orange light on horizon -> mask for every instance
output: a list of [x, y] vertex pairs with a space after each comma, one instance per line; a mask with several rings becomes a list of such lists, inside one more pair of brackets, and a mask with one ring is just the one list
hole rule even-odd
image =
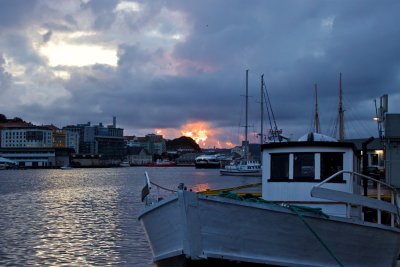
[[185, 136], [190, 137], [194, 140], [196, 141], [196, 143], [202, 146], [206, 146], [206, 141], [208, 138], [208, 134], [212, 135], [214, 131], [206, 128], [210, 128], [209, 124], [207, 122], [203, 122], [199, 121], [201, 122], [194, 122], [188, 123], [182, 126], [181, 129], [181, 134]]
[[[154, 130], [156, 134], [162, 135], [166, 138], [176, 138], [183, 135], [192, 138], [200, 147], [205, 148], [231, 148], [235, 147], [235, 144], [229, 140], [230, 133], [226, 129], [220, 128], [213, 128], [210, 123], [203, 121], [199, 121], [195, 122], [190, 122], [183, 125], [178, 129], [167, 128], [159, 129], [159, 128]], [[227, 136], [228, 140], [219, 140], [218, 136]]]

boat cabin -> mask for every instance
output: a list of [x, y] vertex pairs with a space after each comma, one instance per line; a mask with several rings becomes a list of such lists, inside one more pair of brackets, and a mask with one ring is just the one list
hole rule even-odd
[[[262, 198], [269, 201], [303, 205], [322, 208], [326, 214], [346, 217], [350, 215], [345, 203], [340, 203], [323, 199], [312, 197], [310, 193], [314, 186], [319, 184], [332, 175], [340, 171], [346, 171], [357, 172], [357, 160], [355, 147], [353, 143], [338, 142], [331, 138], [321, 138], [315, 141], [314, 137], [306, 139], [300, 139], [300, 141], [294, 142], [271, 143], [262, 145], [262, 155], [263, 159], [262, 176]], [[343, 173], [324, 183], [324, 188], [335, 190], [352, 194], [360, 194], [361, 190], [360, 185], [354, 184], [351, 173]], [[359, 209], [350, 211], [352, 214], [358, 217], [360, 213]]]

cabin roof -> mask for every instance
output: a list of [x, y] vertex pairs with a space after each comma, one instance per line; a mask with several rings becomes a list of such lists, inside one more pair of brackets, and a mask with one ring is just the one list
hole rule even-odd
[[295, 148], [312, 147], [326, 147], [331, 148], [335, 147], [346, 148], [351, 148], [355, 153], [356, 151], [356, 147], [354, 143], [346, 142], [335, 142], [315, 141], [300, 141], [296, 142], [277, 142], [264, 144], [261, 146], [262, 150], [274, 148], [286, 148], [291, 147]]
[[[368, 144], [367, 149], [368, 150], [383, 150], [384, 148], [383, 144], [379, 138], [375, 138], [372, 142]], [[345, 141], [354, 143], [356, 147], [358, 150], [362, 150], [362, 143], [366, 141], [367, 141], [368, 138], [364, 138], [360, 139], [349, 139]]]

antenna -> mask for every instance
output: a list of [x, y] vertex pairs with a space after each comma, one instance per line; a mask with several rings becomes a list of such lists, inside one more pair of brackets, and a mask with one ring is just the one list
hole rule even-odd
[[342, 141], [344, 140], [344, 114], [342, 100], [342, 73], [340, 73], [340, 82], [339, 86], [340, 90], [339, 95], [339, 140]]
[[389, 95], [385, 94], [380, 97], [380, 106], [378, 109], [377, 106], [376, 100], [374, 101], [375, 103], [376, 117], [374, 118], [377, 122], [378, 126], [378, 130], [380, 139], [382, 140], [384, 136], [382, 123], [383, 124], [385, 120], [385, 115], [388, 111], [388, 96]]
[[248, 74], [249, 70], [246, 70], [246, 87], [245, 104], [245, 152], [244, 150], [245, 159], [249, 158], [248, 157], [248, 97]]
[[260, 141], [261, 146], [263, 143], [264, 138], [263, 127], [263, 123], [264, 107], [264, 89], [263, 91], [264, 85], [264, 75], [265, 74], [261, 75], [261, 124]]
[[318, 101], [317, 88], [317, 84], [315, 84], [315, 131], [316, 133], [320, 133], [320, 127], [318, 111]]
[[246, 87], [245, 104], [245, 135], [245, 140], [247, 143], [248, 137], [248, 71], [250, 70], [246, 70]]

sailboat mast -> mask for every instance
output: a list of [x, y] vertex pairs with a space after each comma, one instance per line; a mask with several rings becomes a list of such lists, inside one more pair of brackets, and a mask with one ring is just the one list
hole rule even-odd
[[342, 73], [340, 73], [340, 82], [339, 86], [340, 90], [339, 95], [339, 140], [342, 141], [344, 140], [344, 114], [342, 100]]
[[250, 70], [246, 70], [246, 87], [245, 104], [245, 136], [244, 151], [244, 155], [247, 160], [248, 154], [248, 71]]
[[264, 85], [264, 81], [263, 76], [265, 75], [261, 75], [261, 102], [260, 100], [261, 106], [261, 123], [260, 128], [261, 126], [260, 137], [260, 143], [262, 146], [263, 142], [264, 136], [263, 130], [264, 126], [263, 126], [264, 104], [264, 89], [263, 91]]
[[315, 84], [315, 129], [316, 133], [320, 133], [319, 119], [318, 108], [318, 101], [317, 88], [317, 84]]

